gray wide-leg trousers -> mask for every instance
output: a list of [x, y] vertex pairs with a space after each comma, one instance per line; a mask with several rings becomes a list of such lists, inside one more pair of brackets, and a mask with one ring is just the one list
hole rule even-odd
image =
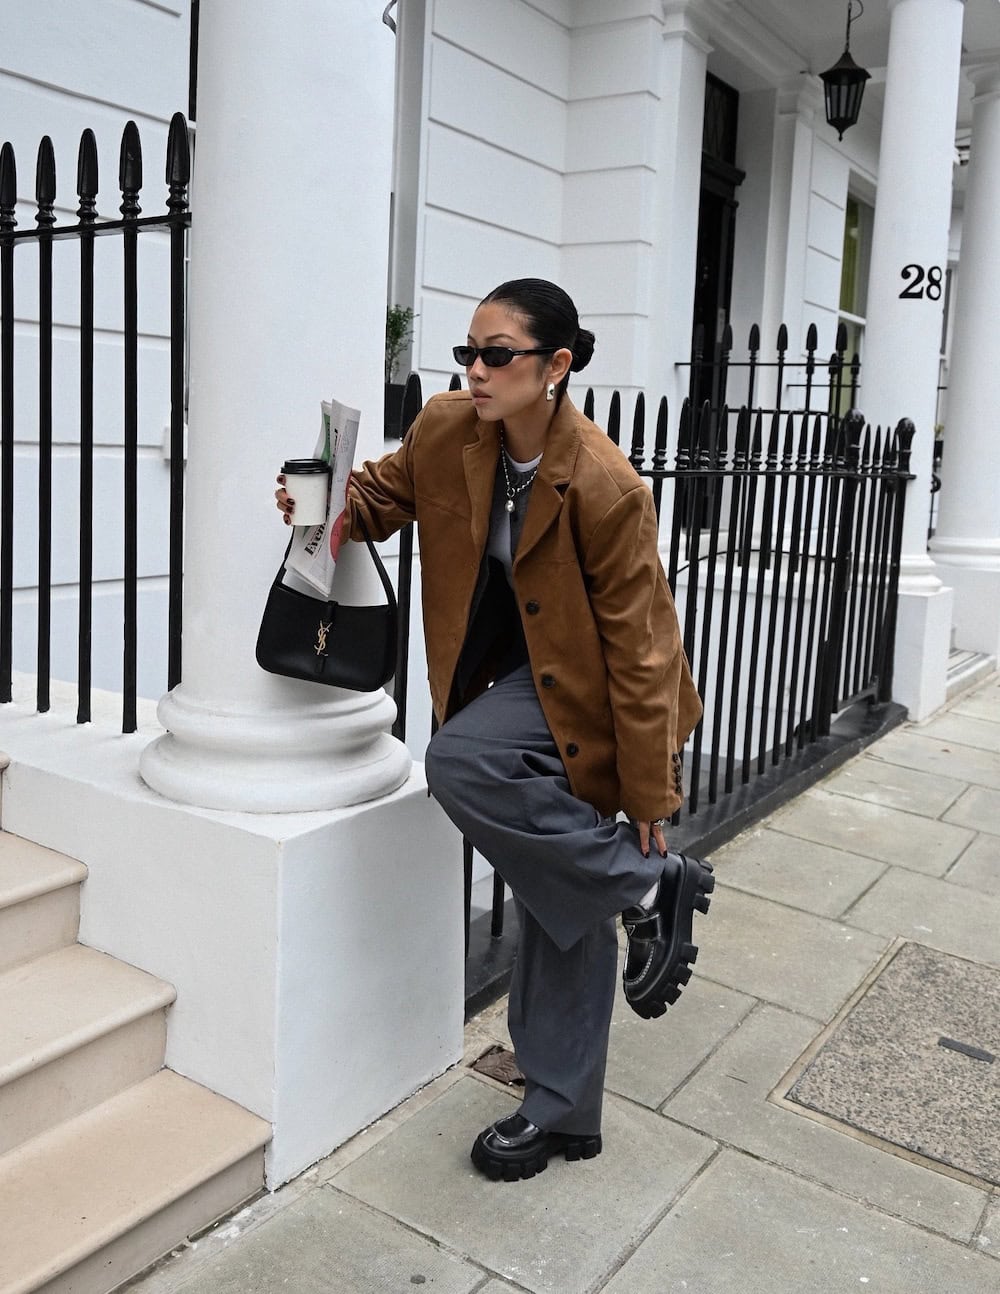
[[643, 896], [661, 875], [663, 863], [654, 849], [644, 859], [633, 826], [601, 819], [594, 808], [572, 794], [563, 764], [541, 710], [528, 664], [504, 677], [441, 727], [431, 740], [425, 759], [429, 788], [454, 823], [501, 875], [514, 895], [520, 920], [520, 935], [509, 1000], [509, 1025], [518, 1064], [527, 1084], [520, 1113], [544, 1130], [586, 1134], [599, 1132], [609, 1031], [617, 977], [616, 915]]

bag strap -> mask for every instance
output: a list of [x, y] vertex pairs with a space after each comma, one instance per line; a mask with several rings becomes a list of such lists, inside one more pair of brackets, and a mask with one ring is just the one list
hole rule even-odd
[[388, 574], [380, 558], [369, 533], [363, 518], [359, 512], [356, 519], [379, 576], [389, 605], [395, 613], [397, 608], [396, 594]]
[[[373, 542], [363, 518], [359, 513], [356, 519], [380, 579], [388, 604], [395, 616], [397, 612], [397, 600], [395, 591], [390, 578]], [[286, 571], [286, 561], [294, 539], [290, 539], [280, 566], [272, 584], [281, 584]], [[307, 594], [299, 594], [303, 597], [312, 596]], [[313, 601], [322, 601], [314, 597]]]

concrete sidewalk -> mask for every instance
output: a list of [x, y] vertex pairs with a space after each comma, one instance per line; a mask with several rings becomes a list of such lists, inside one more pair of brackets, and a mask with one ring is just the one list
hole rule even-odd
[[[294, 1182], [173, 1255], [128, 1288], [139, 1294], [369, 1294], [425, 1287], [447, 1294], [505, 1294], [523, 1290], [567, 1294], [835, 1294], [856, 1290], [895, 1294], [997, 1294], [1000, 1284], [1000, 1175], [994, 1169], [1000, 1140], [1000, 804], [1000, 676], [995, 675], [921, 725], [905, 725], [714, 856], [718, 886], [709, 918], [697, 918], [698, 974], [662, 1020], [642, 1022], [620, 1000], [612, 1034], [602, 1157], [573, 1165], [557, 1158], [535, 1180], [492, 1184], [473, 1170], [467, 1153], [480, 1128], [517, 1106], [517, 1093], [467, 1068], [493, 1042], [507, 1043], [504, 1000], [477, 1017], [466, 1030], [466, 1064], [455, 1068]], [[890, 1133], [906, 1141], [906, 1119], [926, 1120], [927, 1134], [911, 1142], [965, 1170], [964, 1177], [912, 1154], [895, 1153], [870, 1128], [883, 1114]], [[813, 1069], [813, 1102], [831, 1118], [781, 1098], [832, 1022], [838, 1032]], [[881, 978], [901, 948], [924, 959], [915, 984]], [[908, 1020], [921, 1037], [886, 1056], [894, 1029]], [[863, 1104], [886, 1081], [888, 1095]], [[949, 1033], [960, 1049], [937, 1046]]]

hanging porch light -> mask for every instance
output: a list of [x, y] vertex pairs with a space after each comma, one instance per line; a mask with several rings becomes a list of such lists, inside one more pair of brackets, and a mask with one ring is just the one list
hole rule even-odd
[[[837, 63], [819, 75], [824, 84], [826, 120], [837, 132], [841, 140], [846, 129], [856, 124], [859, 116], [865, 83], [870, 77], [870, 73], [855, 62], [849, 51], [850, 28], [853, 20], [852, 11], [854, 0], [848, 0], [847, 24], [844, 51]], [[857, 0], [860, 16], [864, 11], [862, 0]]]

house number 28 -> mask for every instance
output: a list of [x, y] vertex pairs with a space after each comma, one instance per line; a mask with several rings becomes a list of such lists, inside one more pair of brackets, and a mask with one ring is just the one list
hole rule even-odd
[[937, 266], [925, 267], [914, 262], [903, 267], [901, 276], [907, 286], [898, 294], [901, 299], [919, 299], [926, 298], [935, 301], [940, 299], [942, 292], [942, 269]]

